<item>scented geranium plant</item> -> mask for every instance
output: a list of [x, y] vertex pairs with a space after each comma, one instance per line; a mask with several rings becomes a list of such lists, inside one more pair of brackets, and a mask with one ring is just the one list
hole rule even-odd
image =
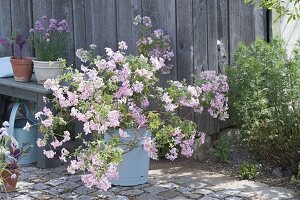
[[63, 20], [59, 22], [55, 19], [51, 18], [49, 21], [47, 16], [43, 16], [42, 19], [35, 22], [34, 28], [30, 29], [31, 37], [36, 54], [37, 60], [42, 61], [55, 61], [63, 56], [66, 52], [66, 48], [68, 45], [70, 34], [69, 26], [67, 21]]
[[152, 30], [152, 24], [151, 19], [147, 16], [142, 17], [139, 15], [135, 17], [134, 21], [134, 25], [138, 26], [140, 28], [141, 32], [141, 36], [137, 42], [136, 45], [137, 43], [138, 52], [149, 58], [154, 57], [156, 57], [162, 59], [167, 63], [162, 67], [161, 72], [165, 74], [169, 73], [173, 66], [168, 62], [174, 57], [174, 53], [171, 47], [171, 43], [170, 36], [165, 34], [163, 30], [161, 29]]
[[[193, 85], [188, 85], [183, 82], [174, 81], [170, 82], [170, 87], [164, 89], [156, 86], [159, 81], [158, 77], [161, 71], [166, 65], [165, 58], [153, 55], [149, 58], [150, 54], [135, 56], [126, 54], [127, 44], [121, 41], [117, 52], [105, 47], [106, 52], [105, 56], [97, 56], [92, 52], [97, 45], [90, 45], [90, 50], [78, 49], [76, 55], [83, 63], [80, 70], [66, 67], [66, 73], [55, 79], [48, 79], [44, 84], [45, 88], [53, 91], [54, 99], [44, 99], [48, 102], [51, 102], [56, 109], [62, 110], [73, 119], [67, 121], [46, 107], [34, 116], [41, 121], [41, 129], [44, 134], [43, 138], [38, 139], [37, 144], [41, 148], [49, 144], [50, 150], [44, 150], [44, 154], [49, 158], [53, 158], [57, 152], [62, 161], [72, 160], [66, 170], [72, 174], [79, 170], [86, 173], [80, 177], [87, 187], [95, 186], [106, 191], [111, 187], [110, 180], [118, 179], [118, 166], [123, 158], [123, 154], [129, 151], [142, 139], [144, 149], [152, 159], [158, 159], [159, 148], [168, 147], [165, 157], [170, 160], [176, 159], [180, 154], [189, 158], [193, 152], [192, 146], [197, 132], [195, 122], [182, 118], [177, 115], [176, 109], [182, 107], [189, 107], [200, 113], [207, 108], [212, 117], [223, 119], [227, 118], [227, 99], [225, 95], [228, 90], [225, 76], [210, 71], [201, 73], [198, 81]], [[59, 139], [54, 131], [57, 126], [66, 125], [75, 119], [83, 124], [83, 130], [75, 137], [83, 139], [83, 145], [73, 152], [63, 147], [60, 153], [54, 150], [62, 145], [70, 139], [70, 133], [65, 130], [63, 138]], [[149, 130], [153, 136], [141, 137], [133, 131], [129, 133], [128, 130], [142, 130]], [[109, 140], [105, 139], [105, 135], [109, 134], [113, 130], [117, 130], [119, 134], [112, 134]], [[150, 110], [149, 104], [161, 105], [155, 110]], [[124, 142], [124, 138], [135, 138], [130, 142]], [[87, 135], [92, 135], [92, 140], [85, 140]], [[202, 139], [204, 143], [205, 134], [202, 133]]]

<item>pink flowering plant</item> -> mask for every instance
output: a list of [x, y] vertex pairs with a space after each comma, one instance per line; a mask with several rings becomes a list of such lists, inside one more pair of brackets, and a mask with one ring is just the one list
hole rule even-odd
[[170, 36], [165, 34], [163, 30], [161, 29], [152, 30], [153, 25], [152, 24], [151, 19], [147, 16], [142, 17], [139, 15], [135, 17], [134, 21], [134, 25], [139, 26], [141, 31], [141, 36], [137, 42], [137, 45], [139, 53], [149, 58], [154, 57], [159, 58], [164, 60], [166, 64], [161, 68], [161, 73], [165, 74], [169, 73], [172, 68], [172, 65], [168, 62], [174, 57], [174, 53], [171, 47], [171, 43]]
[[30, 29], [32, 43], [36, 53], [37, 60], [42, 61], [55, 61], [60, 58], [65, 54], [66, 48], [68, 45], [70, 35], [70, 31], [68, 23], [65, 19], [59, 22], [55, 19], [52, 18], [48, 20], [48, 16], [43, 16], [41, 20], [36, 21], [33, 28]]
[[[134, 148], [141, 141], [144, 149], [152, 159], [157, 160], [160, 148], [168, 148], [164, 156], [170, 160], [176, 159], [180, 154], [189, 158], [193, 152], [192, 146], [197, 132], [195, 122], [177, 116], [176, 108], [189, 107], [198, 112], [208, 109], [211, 116], [223, 120], [227, 118], [227, 99], [225, 95], [228, 90], [228, 86], [226, 82], [226, 76], [218, 75], [214, 72], [203, 72], [193, 86], [183, 82], [171, 81], [169, 87], [164, 89], [157, 87], [158, 77], [168, 58], [164, 58], [162, 54], [151, 54], [135, 56], [126, 54], [127, 44], [121, 41], [117, 52], [107, 47], [105, 56], [97, 56], [93, 52], [97, 45], [91, 45], [89, 50], [80, 49], [75, 53], [82, 62], [81, 70], [73, 69], [69, 67], [65, 68], [67, 72], [55, 79], [48, 79], [44, 84], [45, 88], [53, 91], [54, 98], [44, 100], [51, 103], [58, 112], [53, 112], [47, 107], [34, 115], [40, 122], [44, 137], [37, 140], [37, 146], [42, 147], [48, 145], [50, 149], [43, 152], [48, 158], [52, 158], [58, 153], [61, 160], [65, 162], [71, 158], [70, 164], [67, 169], [69, 173], [73, 174], [77, 171], [82, 171], [86, 173], [80, 177], [87, 187], [95, 186], [106, 191], [111, 187], [110, 180], [118, 179], [118, 165], [122, 162], [123, 154]], [[63, 137], [59, 138], [55, 130], [57, 126], [65, 125], [75, 120], [81, 122], [83, 126], [82, 132], [78, 133], [75, 137], [83, 140], [83, 145], [73, 152], [61, 146], [70, 139], [69, 131], [64, 131]], [[148, 135], [143, 137], [133, 130], [149, 130], [153, 136]], [[151, 28], [151, 21], [147, 18], [144, 24]], [[69, 121], [62, 117], [61, 112], [71, 117]], [[149, 104], [160, 105], [154, 110], [150, 109]], [[134, 138], [129, 142], [124, 142], [123, 138]], [[204, 141], [205, 133], [199, 133]], [[90, 135], [92, 136], [92, 140], [85, 139]], [[61, 148], [61, 152], [56, 152], [56, 148]], [[110, 139], [106, 140], [106, 135], [110, 135]], [[117, 134], [111, 133], [117, 130]]]

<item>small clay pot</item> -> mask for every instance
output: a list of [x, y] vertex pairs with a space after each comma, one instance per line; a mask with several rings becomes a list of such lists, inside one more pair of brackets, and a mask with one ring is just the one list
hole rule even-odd
[[22, 82], [27, 82], [31, 80], [33, 69], [33, 64], [32, 59], [28, 57], [23, 57], [21, 60], [20, 57], [11, 57], [10, 62], [11, 62], [14, 75], [14, 77], [15, 81]]
[[[3, 186], [2, 191], [5, 192], [11, 192], [16, 190], [16, 188], [19, 176], [20, 168], [19, 164], [18, 166], [17, 164], [17, 168], [12, 170], [8, 169], [3, 170], [1, 174], [1, 177], [3, 181]], [[15, 173], [15, 177], [14, 175]]]

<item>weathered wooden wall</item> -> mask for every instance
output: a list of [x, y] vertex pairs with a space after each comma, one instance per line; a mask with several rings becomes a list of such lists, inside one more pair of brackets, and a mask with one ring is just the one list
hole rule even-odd
[[[10, 35], [12, 31], [16, 30], [23, 31], [28, 31], [35, 21], [45, 15], [53, 17], [59, 20], [66, 19], [70, 22], [72, 33], [72, 42], [71, 46], [72, 50], [68, 55], [69, 60], [74, 61], [74, 53], [77, 48], [87, 48], [89, 44], [93, 43], [98, 46], [98, 53], [103, 53], [104, 47], [111, 47], [116, 50], [118, 41], [124, 40], [128, 43], [130, 52], [136, 53], [135, 43], [139, 35], [139, 31], [136, 27], [132, 25], [133, 20], [136, 15], [147, 15], [151, 17], [155, 28], [163, 28], [171, 37], [173, 49], [175, 53], [175, 58], [173, 61], [174, 67], [170, 75], [162, 76], [162, 84], [165, 84], [167, 79], [174, 79], [192, 81], [190, 77], [191, 73], [198, 73], [203, 70], [214, 70], [218, 71], [220, 67], [231, 62], [233, 53], [239, 41], [251, 42], [258, 36], [265, 38], [267, 37], [267, 32], [266, 13], [262, 10], [257, 10], [254, 6], [250, 5], [245, 6], [241, 0], [0, 0], [0, 37], [5, 37]], [[218, 131], [218, 126], [204, 115], [195, 115], [194, 118], [204, 131], [214, 132]], [[0, 56], [12, 55], [13, 49], [5, 49], [0, 46]], [[220, 56], [217, 44], [218, 39], [222, 42], [224, 48], [222, 56]], [[28, 47], [26, 52], [32, 55], [34, 52]]]

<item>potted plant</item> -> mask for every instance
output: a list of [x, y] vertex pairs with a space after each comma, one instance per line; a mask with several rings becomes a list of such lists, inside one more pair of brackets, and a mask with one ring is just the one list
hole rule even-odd
[[18, 163], [19, 159], [27, 153], [25, 152], [29, 152], [30, 146], [28, 145], [24, 145], [22, 149], [20, 148], [19, 147], [17, 142], [13, 136], [8, 134], [8, 127], [9, 123], [4, 121], [3, 126], [0, 130], [0, 145], [1, 143], [0, 152], [0, 178], [1, 182], [0, 182], [3, 187], [3, 191], [6, 192], [11, 192], [15, 190], [17, 184], [20, 171], [20, 166]]
[[69, 26], [66, 20], [63, 20], [59, 22], [55, 19], [51, 18], [48, 22], [48, 18], [45, 16], [40, 20], [35, 22], [34, 28], [30, 29], [31, 37], [33, 44], [34, 50], [35, 48], [36, 57], [33, 61], [36, 78], [38, 83], [41, 84], [46, 80], [50, 78], [54, 78], [61, 74], [62, 74], [62, 69], [60, 65], [62, 65], [62, 59], [65, 55], [66, 50], [68, 45], [69, 37], [70, 33]]
[[[53, 91], [54, 98], [46, 101], [51, 101], [53, 106], [67, 112], [73, 119], [83, 123], [82, 132], [77, 134], [76, 138], [82, 138], [83, 144], [73, 152], [62, 147], [61, 152], [54, 151], [70, 139], [70, 135], [66, 130], [63, 139], [58, 139], [54, 130], [57, 126], [70, 123], [46, 107], [34, 115], [40, 122], [44, 137], [37, 140], [38, 147], [44, 147], [51, 137], [52, 142], [44, 153], [48, 158], [52, 158], [58, 153], [61, 160], [66, 162], [68, 157], [72, 159], [66, 171], [72, 174], [79, 170], [86, 172], [80, 177], [87, 187], [95, 186], [106, 191], [112, 184], [125, 186], [142, 184], [148, 181], [149, 157], [156, 160], [161, 147], [168, 149], [164, 156], [170, 160], [176, 159], [180, 154], [189, 158], [193, 152], [192, 146], [197, 132], [195, 122], [179, 117], [176, 112], [176, 108], [187, 107], [191, 108], [196, 112], [202, 112], [206, 107], [213, 118], [227, 119], [227, 99], [225, 95], [228, 90], [226, 76], [218, 75], [213, 71], [203, 72], [193, 86], [182, 82], [170, 81], [170, 86], [164, 89], [156, 86], [159, 80], [158, 76], [165, 66], [165, 58], [152, 56], [148, 58], [143, 55], [135, 56], [126, 54], [127, 45], [122, 40], [119, 44], [119, 50], [115, 52], [108, 47], [104, 56], [95, 56], [93, 52], [97, 45], [90, 45], [91, 50], [78, 49], [76, 53], [77, 57], [84, 63], [80, 71], [66, 66], [66, 73], [55, 79], [49, 79], [44, 83], [44, 87]], [[136, 19], [145, 26], [151, 27], [150, 18], [146, 17]], [[150, 103], [158, 105], [158, 109], [152, 110], [148, 107]], [[93, 135], [91, 140], [84, 139], [89, 135]], [[204, 140], [204, 134], [200, 133], [202, 137]]]
[[23, 54], [23, 49], [27, 42], [28, 42], [28, 38], [25, 34], [14, 32], [11, 37], [12, 38], [6, 39], [4, 38], [0, 38], [0, 45], [6, 46], [10, 46], [12, 43], [16, 48], [19, 55], [20, 56], [12, 56], [10, 60], [10, 62], [11, 62], [15, 80], [21, 82], [26, 82], [31, 80], [32, 73], [33, 69], [33, 65], [32, 60], [30, 57], [24, 57]]

